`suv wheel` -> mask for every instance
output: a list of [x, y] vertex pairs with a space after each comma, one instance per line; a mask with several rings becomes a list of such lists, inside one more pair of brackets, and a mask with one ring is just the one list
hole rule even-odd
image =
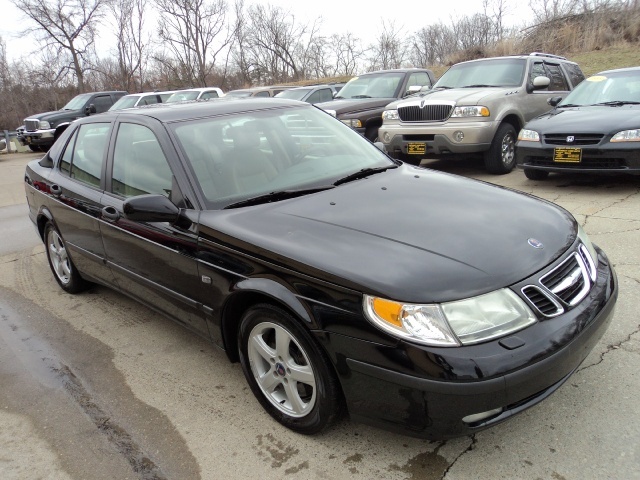
[[524, 171], [525, 176], [529, 179], [534, 180], [543, 180], [547, 178], [549, 174], [549, 172], [547, 171], [535, 169], [531, 169], [525, 168]]
[[508, 123], [502, 123], [497, 131], [490, 148], [485, 154], [485, 167], [488, 172], [494, 174], [505, 174], [511, 172], [516, 165], [515, 150], [516, 132], [514, 127]]

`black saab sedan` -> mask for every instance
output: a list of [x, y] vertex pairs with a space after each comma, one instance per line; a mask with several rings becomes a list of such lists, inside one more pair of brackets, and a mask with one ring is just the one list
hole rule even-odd
[[25, 176], [30, 215], [44, 243], [53, 275], [62, 289], [76, 294], [93, 282], [109, 286], [168, 316], [225, 350], [230, 360], [240, 362], [250, 388], [266, 411], [286, 427], [305, 434], [319, 432], [347, 411], [352, 419], [427, 438], [469, 434], [500, 422], [546, 398], [568, 379], [602, 336], [612, 318], [618, 290], [616, 276], [604, 253], [593, 245], [572, 216], [555, 204], [476, 181], [406, 165], [389, 157], [350, 128], [314, 106], [288, 100], [253, 100], [164, 105], [104, 114], [73, 122], [43, 159], [29, 163]]
[[559, 97], [548, 99], [554, 109], [528, 122], [520, 132], [516, 146], [516, 158], [518, 166], [522, 168], [528, 179], [543, 180], [552, 172], [615, 173], [640, 174], [640, 67], [602, 71], [583, 82], [563, 100]]

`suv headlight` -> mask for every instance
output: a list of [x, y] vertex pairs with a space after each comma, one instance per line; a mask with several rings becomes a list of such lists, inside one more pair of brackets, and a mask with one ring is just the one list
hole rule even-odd
[[540, 137], [538, 132], [531, 130], [525, 129], [523, 129], [519, 131], [518, 140], [523, 141], [539, 142], [540, 141]]
[[362, 124], [360, 120], [358, 119], [341, 119], [340, 121], [349, 126], [353, 128], [361, 128]]
[[399, 118], [398, 111], [396, 110], [384, 110], [382, 116], [383, 120], [398, 120]]
[[453, 118], [478, 117], [490, 117], [490, 112], [488, 108], [484, 106], [458, 106], [455, 107], [451, 116]]
[[536, 322], [536, 317], [526, 304], [514, 292], [505, 288], [486, 294], [457, 301], [438, 304], [405, 304], [366, 295], [364, 299], [364, 311], [369, 321], [388, 333], [401, 338], [425, 345], [450, 347], [473, 344], [504, 336], [524, 328]]
[[47, 121], [40, 121], [39, 126], [40, 129], [50, 129], [50, 123]]
[[616, 133], [611, 139], [610, 142], [636, 142], [640, 141], [640, 129], [635, 129], [631, 130], [627, 130]]

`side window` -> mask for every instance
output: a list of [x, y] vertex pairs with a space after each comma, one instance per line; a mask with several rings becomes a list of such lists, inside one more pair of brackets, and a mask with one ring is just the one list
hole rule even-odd
[[145, 194], [160, 194], [169, 197], [171, 193], [173, 175], [154, 133], [147, 127], [129, 123], [122, 123], [119, 127], [114, 150], [111, 191], [120, 196], [128, 197]]
[[215, 98], [219, 98], [219, 96], [217, 92], [215, 91], [209, 91], [207, 92], [206, 92], [199, 98], [204, 99]]
[[96, 97], [90, 102], [94, 104], [96, 109], [96, 113], [101, 113], [105, 112], [113, 105], [113, 101], [109, 95], [101, 95]]
[[546, 63], [545, 66], [549, 73], [548, 75], [551, 81], [549, 88], [550, 91], [568, 91], [569, 89], [568, 85], [559, 64], [552, 64]]
[[[529, 77], [529, 83], [532, 83], [535, 78], [539, 76], [548, 76], [548, 73], [545, 71], [544, 66], [542, 62], [534, 62], [532, 65]], [[547, 90], [546, 88], [543, 90]]]
[[102, 166], [105, 148], [107, 143], [109, 127], [109, 123], [97, 123], [93, 124], [84, 124], [80, 126], [76, 133], [67, 145], [61, 159], [60, 166], [60, 170], [68, 174], [72, 178], [82, 182], [96, 187], [100, 186]]
[[147, 96], [142, 98], [142, 100], [139, 105], [149, 105], [158, 103], [162, 103], [157, 95], [149, 95]]
[[431, 85], [430, 78], [426, 72], [417, 72], [411, 74], [408, 81], [407, 85], [407, 89], [411, 86], [420, 86]]
[[261, 91], [263, 92], [259, 92], [254, 95], [256, 97], [269, 97], [269, 92], [265, 91]]
[[316, 103], [321, 102], [323, 97], [323, 92], [329, 89], [324, 89], [322, 90], [318, 90], [314, 92], [307, 98], [306, 102], [313, 104]]
[[572, 84], [574, 88], [585, 79], [585, 77], [579, 66], [577, 64], [569, 63], [565, 63], [563, 66], [567, 72]]

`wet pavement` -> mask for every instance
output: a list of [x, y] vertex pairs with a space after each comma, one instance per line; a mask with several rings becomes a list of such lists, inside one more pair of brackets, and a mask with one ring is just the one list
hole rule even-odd
[[595, 242], [604, 248], [617, 271], [620, 291], [616, 315], [605, 336], [571, 379], [547, 400], [505, 423], [470, 437], [434, 442], [397, 435], [344, 420], [328, 432], [309, 438], [286, 430], [264, 413], [247, 387], [239, 365], [228, 364], [225, 354], [177, 325], [112, 290], [97, 286], [80, 295], [66, 295], [56, 284], [49, 269], [43, 247], [27, 216], [21, 177], [27, 160], [38, 155], [0, 155], [0, 465], [0, 478], [98, 479], [103, 478], [160, 479], [281, 478], [312, 479], [373, 478], [396, 479], [640, 479], [640, 402], [640, 333], [640, 177], [555, 177], [539, 182], [528, 181], [520, 170], [500, 177], [485, 175], [480, 164], [471, 161], [425, 162], [428, 166], [514, 188], [556, 202], [573, 213]]

